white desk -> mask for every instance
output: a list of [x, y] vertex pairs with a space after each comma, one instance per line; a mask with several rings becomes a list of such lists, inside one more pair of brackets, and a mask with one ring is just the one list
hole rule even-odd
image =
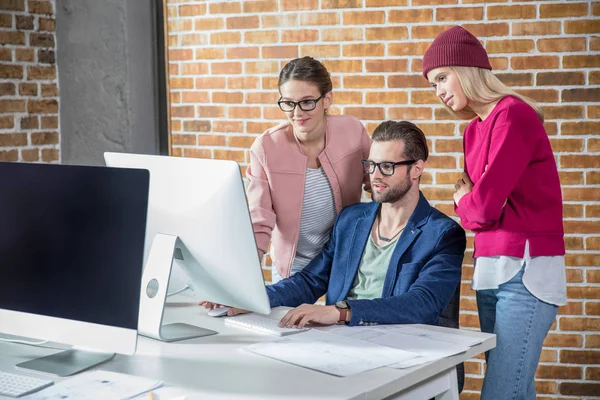
[[[181, 298], [186, 302], [169, 304], [165, 317], [166, 322], [187, 322], [218, 331], [218, 335], [172, 343], [165, 343], [139, 336], [137, 352], [134, 357], [118, 355], [111, 361], [97, 368], [162, 380], [165, 384], [187, 388], [194, 392], [188, 399], [322, 399], [375, 399], [390, 398], [408, 400], [428, 399], [436, 396], [441, 400], [458, 400], [455, 365], [469, 359], [494, 347], [496, 342], [495, 335], [466, 331], [459, 331], [464, 335], [480, 337], [484, 342], [471, 348], [467, 352], [431, 363], [403, 370], [381, 368], [353, 376], [342, 378], [303, 368], [243, 351], [240, 347], [261, 341], [272, 340], [272, 336], [224, 325], [222, 318], [213, 318], [206, 316], [206, 311], [195, 303], [188, 303], [189, 298]], [[48, 349], [12, 344], [0, 343], [0, 370], [39, 376], [35, 374], [22, 371], [15, 371], [14, 365], [22, 361], [56, 352]], [[445, 328], [427, 327], [443, 331]], [[61, 378], [53, 378], [56, 383]]]

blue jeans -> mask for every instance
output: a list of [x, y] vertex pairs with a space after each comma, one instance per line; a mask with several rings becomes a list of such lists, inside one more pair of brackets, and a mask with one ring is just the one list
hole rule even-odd
[[481, 395], [482, 400], [536, 400], [535, 376], [544, 340], [556, 316], [558, 307], [540, 300], [531, 294], [522, 283], [524, 267], [511, 280], [500, 285], [498, 289], [480, 290], [476, 293], [481, 332], [497, 334], [497, 346], [485, 354], [487, 367]]

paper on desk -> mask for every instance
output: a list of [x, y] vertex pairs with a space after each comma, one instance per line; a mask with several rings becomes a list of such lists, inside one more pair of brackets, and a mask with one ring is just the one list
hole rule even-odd
[[287, 338], [269, 342], [264, 342], [244, 347], [244, 350], [271, 358], [334, 375], [339, 376], [349, 376], [384, 366], [405, 361], [414, 358], [417, 354], [410, 352], [381, 346], [376, 344], [337, 335], [333, 335], [315, 330], [311, 330], [298, 335], [291, 336]]
[[83, 400], [130, 399], [161, 386], [163, 382], [140, 377], [112, 372], [98, 370], [89, 372], [67, 379], [39, 392], [23, 397], [23, 399], [30, 400]]
[[378, 326], [362, 327], [334, 326], [326, 328], [316, 328], [331, 334], [366, 341], [370, 343], [416, 353], [417, 357], [392, 364], [387, 366], [394, 368], [406, 368], [454, 355], [467, 351], [469, 347], [480, 342], [479, 338], [466, 337], [446, 332], [442, 332], [405, 325], [376, 325]]

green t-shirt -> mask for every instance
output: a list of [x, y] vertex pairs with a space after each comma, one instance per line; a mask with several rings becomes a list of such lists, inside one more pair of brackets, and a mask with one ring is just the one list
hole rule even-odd
[[381, 246], [377, 246], [374, 241], [371, 234], [359, 266], [358, 273], [348, 294], [348, 299], [370, 299], [381, 298], [386, 274], [397, 240], [391, 243]]

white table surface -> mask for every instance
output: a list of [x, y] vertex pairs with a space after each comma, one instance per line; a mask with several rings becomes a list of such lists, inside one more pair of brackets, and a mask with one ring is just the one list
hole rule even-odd
[[[243, 346], [264, 341], [273, 340], [273, 336], [225, 325], [222, 318], [211, 318], [206, 315], [206, 311], [190, 298], [178, 296], [177, 301], [168, 304], [165, 314], [165, 322], [186, 322], [217, 331], [217, 335], [177, 342], [167, 343], [139, 336], [137, 351], [135, 356], [117, 355], [113, 360], [97, 367], [99, 369], [125, 373], [161, 380], [166, 384], [189, 389], [188, 399], [308, 399], [380, 399], [399, 393], [407, 398], [411, 391], [420, 386], [431, 385], [440, 385], [456, 365], [494, 347], [496, 342], [495, 335], [463, 330], [450, 330], [454, 333], [482, 338], [483, 342], [470, 348], [467, 352], [426, 364], [402, 370], [387, 368], [381, 368], [349, 377], [337, 377], [243, 351]], [[0, 370], [35, 376], [41, 375], [31, 372], [15, 370], [14, 365], [23, 361], [57, 352], [58, 350], [13, 344], [0, 343]], [[429, 329], [443, 331], [447, 328], [420, 325]], [[52, 377], [56, 383], [62, 378]]]

